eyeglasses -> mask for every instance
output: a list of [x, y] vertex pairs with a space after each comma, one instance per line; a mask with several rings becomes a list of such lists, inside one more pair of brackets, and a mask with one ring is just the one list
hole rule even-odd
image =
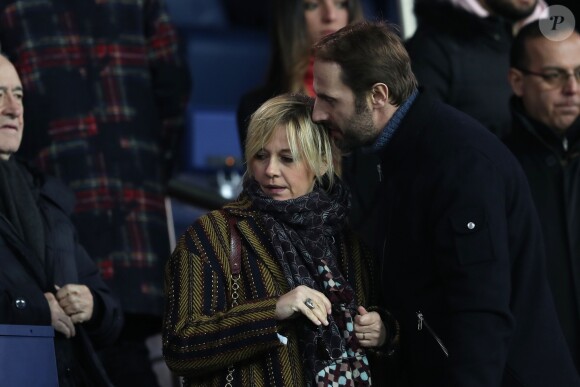
[[554, 88], [563, 86], [567, 83], [569, 78], [573, 76], [576, 82], [580, 83], [580, 67], [575, 69], [571, 73], [563, 69], [553, 69], [547, 70], [543, 72], [535, 72], [525, 69], [517, 69], [523, 73], [523, 74], [541, 77], [547, 85]]

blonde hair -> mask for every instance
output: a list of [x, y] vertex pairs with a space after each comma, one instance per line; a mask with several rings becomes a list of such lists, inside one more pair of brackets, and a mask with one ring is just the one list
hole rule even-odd
[[315, 175], [320, 184], [326, 175], [328, 182], [328, 189], [332, 185], [335, 171], [333, 163], [333, 146], [326, 129], [323, 125], [315, 123], [310, 119], [314, 100], [303, 94], [294, 94], [286, 93], [270, 99], [261, 105], [251, 117], [249, 124], [245, 147], [246, 163], [246, 169], [245, 180], [252, 177], [249, 166], [253, 158], [271, 141], [277, 128], [281, 126], [285, 127], [290, 150], [294, 160], [304, 162]]

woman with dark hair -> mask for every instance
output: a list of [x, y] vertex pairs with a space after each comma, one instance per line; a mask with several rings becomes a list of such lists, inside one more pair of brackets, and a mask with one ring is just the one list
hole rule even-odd
[[277, 95], [288, 92], [303, 92], [314, 97], [312, 71], [312, 45], [318, 41], [321, 37], [334, 32], [352, 22], [363, 19], [362, 7], [359, 0], [276, 0], [273, 5], [273, 20], [271, 34], [271, 56], [266, 83], [260, 87], [242, 96], [238, 107], [237, 116], [239, 137], [243, 149], [245, 142], [249, 119], [259, 106], [268, 99]]
[[163, 339], [164, 356], [172, 372], [185, 377], [185, 386], [371, 386], [369, 357], [391, 352], [399, 327], [387, 312], [374, 307], [378, 288], [372, 259], [345, 223], [349, 203], [347, 190], [334, 173], [331, 143], [326, 129], [311, 121], [312, 99], [303, 95], [285, 94], [269, 100], [256, 111], [250, 122], [245, 152], [247, 169], [242, 192], [237, 200], [198, 219], [181, 238], [167, 265], [166, 278], [167, 297]]

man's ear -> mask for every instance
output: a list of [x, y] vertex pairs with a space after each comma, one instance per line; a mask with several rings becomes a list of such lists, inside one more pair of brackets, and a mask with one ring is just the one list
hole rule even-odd
[[511, 67], [508, 73], [508, 80], [511, 86], [513, 92], [516, 96], [521, 97], [523, 94], [523, 90], [524, 74], [518, 69]]
[[379, 107], [383, 107], [389, 103], [389, 90], [385, 83], [375, 83], [372, 87], [370, 97], [370, 102], [373, 108]]

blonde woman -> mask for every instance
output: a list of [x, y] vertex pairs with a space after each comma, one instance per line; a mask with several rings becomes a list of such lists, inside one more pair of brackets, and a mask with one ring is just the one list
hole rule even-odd
[[[167, 306], [164, 328], [164, 356], [172, 371], [186, 378], [186, 386], [249, 386], [371, 386], [369, 357], [391, 346], [397, 329], [386, 312], [367, 306], [376, 304], [375, 290], [378, 290], [372, 260], [346, 226], [345, 221], [349, 203], [348, 194], [342, 183], [334, 174], [331, 143], [325, 129], [311, 121], [312, 100], [308, 96], [286, 94], [267, 101], [254, 114], [250, 123], [246, 148], [247, 168], [243, 191], [236, 201], [197, 220], [181, 238], [167, 266], [166, 281]], [[241, 271], [233, 276], [231, 260], [234, 245], [239, 245]]]

